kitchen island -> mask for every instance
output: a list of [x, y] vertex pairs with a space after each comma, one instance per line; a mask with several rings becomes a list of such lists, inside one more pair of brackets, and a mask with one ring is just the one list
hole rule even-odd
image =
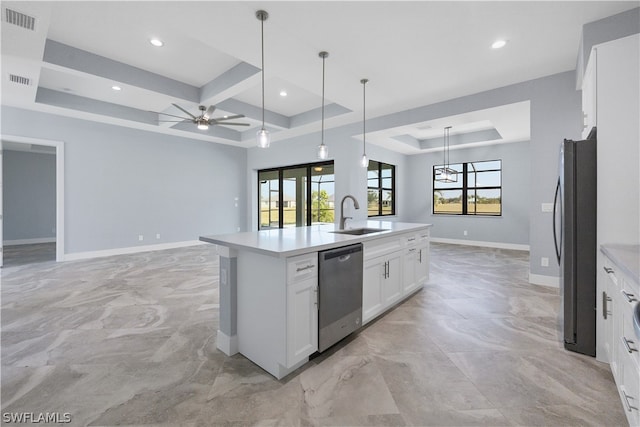
[[366, 324], [420, 289], [428, 278], [429, 264], [429, 224], [422, 224], [382, 221], [351, 222], [345, 231], [332, 224], [328, 224], [200, 237], [201, 241], [217, 244], [220, 257], [220, 319], [217, 341], [217, 347], [229, 356], [239, 352], [279, 379], [306, 363], [310, 355], [318, 351], [318, 252], [359, 243], [363, 245], [363, 269], [362, 324]]

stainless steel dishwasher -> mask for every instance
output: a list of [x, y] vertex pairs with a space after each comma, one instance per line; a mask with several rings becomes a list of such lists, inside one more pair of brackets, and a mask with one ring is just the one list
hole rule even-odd
[[361, 243], [319, 252], [319, 318], [318, 351], [322, 352], [351, 333], [360, 328], [362, 320], [363, 270], [363, 248]]

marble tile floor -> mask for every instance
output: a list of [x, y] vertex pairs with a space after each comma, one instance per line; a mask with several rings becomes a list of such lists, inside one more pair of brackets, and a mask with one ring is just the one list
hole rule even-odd
[[70, 413], [73, 426], [239, 426], [252, 425], [305, 426], [626, 426], [626, 419], [608, 365], [562, 350], [556, 313], [560, 303], [557, 289], [528, 284], [528, 253], [432, 243], [431, 281], [413, 297], [278, 382], [240, 354], [229, 358], [215, 348], [218, 317], [218, 260], [212, 245], [62, 263], [46, 262], [2, 269], [1, 302], [1, 413]]
[[48, 261], [55, 261], [56, 257], [56, 242], [51, 243], [26, 244], [22, 245], [8, 245], [3, 247], [3, 267], [11, 267], [21, 265], [30, 264]]

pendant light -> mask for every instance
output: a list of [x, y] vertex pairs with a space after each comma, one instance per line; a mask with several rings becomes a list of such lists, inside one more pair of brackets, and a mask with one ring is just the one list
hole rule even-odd
[[361, 79], [360, 82], [363, 86], [363, 154], [360, 163], [363, 168], [368, 168], [369, 163], [369, 159], [366, 155], [366, 130], [365, 126], [366, 120], [365, 110], [366, 106], [366, 86], [365, 86], [369, 79]]
[[270, 136], [269, 131], [265, 129], [265, 122], [264, 115], [265, 117], [264, 97], [265, 99], [264, 92], [264, 23], [268, 18], [268, 13], [263, 10], [258, 10], [256, 13], [256, 18], [261, 21], [261, 64], [262, 62], [261, 70], [262, 82], [261, 80], [262, 92], [262, 125], [261, 129], [257, 133], [257, 143], [259, 147], [264, 148], [268, 148], [270, 145]]
[[443, 148], [443, 167], [435, 169], [435, 180], [441, 182], [446, 182], [448, 183], [457, 182], [457, 171], [450, 168], [449, 159], [449, 148], [450, 132], [451, 126], [447, 126], [444, 129], [443, 141], [444, 139]]
[[328, 159], [328, 147], [324, 143], [324, 117], [325, 95], [325, 60], [329, 54], [325, 51], [321, 51], [318, 56], [322, 58], [323, 67], [322, 65], [322, 95], [321, 132], [321, 143], [317, 149], [317, 157], [320, 159]]

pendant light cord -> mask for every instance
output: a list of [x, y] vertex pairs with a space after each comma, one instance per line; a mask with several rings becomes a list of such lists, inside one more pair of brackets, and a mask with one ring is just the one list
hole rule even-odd
[[366, 127], [365, 123], [366, 117], [366, 83], [369, 81], [366, 79], [362, 79], [361, 81], [363, 85], [363, 155], [366, 155]]
[[325, 95], [325, 66], [326, 52], [322, 52], [321, 54], [323, 63], [322, 72], [322, 98], [321, 121], [321, 145], [324, 145], [324, 117]]
[[446, 126], [444, 130], [443, 141], [443, 167], [446, 168], [447, 168], [446, 158], [447, 152], [447, 129]]
[[265, 114], [264, 99], [265, 99], [264, 90], [265, 85], [264, 84], [264, 20], [267, 19], [263, 16], [260, 20], [261, 20], [261, 62], [262, 70], [261, 74], [262, 86], [262, 128], [264, 129], [265, 118]]

